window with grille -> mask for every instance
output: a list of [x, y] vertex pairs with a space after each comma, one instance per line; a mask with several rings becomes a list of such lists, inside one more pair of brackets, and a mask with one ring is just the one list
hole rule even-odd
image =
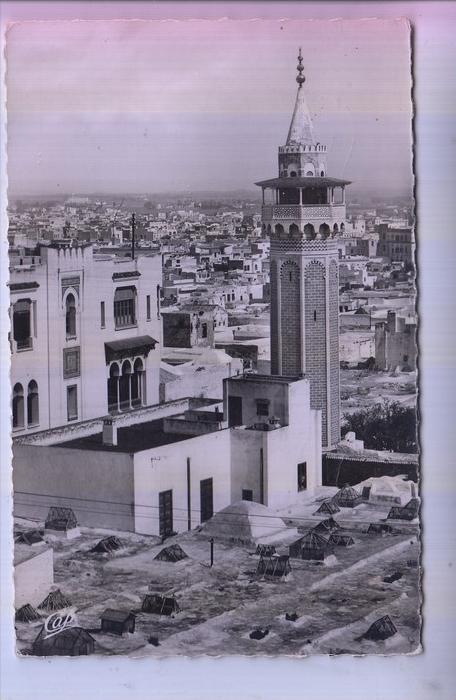
[[127, 288], [121, 288], [116, 290], [114, 300], [114, 313], [115, 327], [118, 328], [126, 327], [136, 325], [135, 302], [136, 291], [134, 287]]
[[78, 347], [76, 348], [65, 348], [63, 351], [63, 375], [64, 379], [72, 377], [76, 377], [80, 375], [80, 348]]
[[269, 400], [265, 399], [258, 399], [256, 402], [256, 411], [258, 416], [269, 416], [269, 404], [270, 404]]

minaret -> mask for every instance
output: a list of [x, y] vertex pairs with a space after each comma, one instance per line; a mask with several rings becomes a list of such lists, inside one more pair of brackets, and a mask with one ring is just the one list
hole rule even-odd
[[286, 143], [279, 147], [279, 177], [257, 183], [263, 190], [262, 222], [264, 236], [270, 236], [271, 286], [271, 374], [291, 376], [304, 375], [310, 380], [311, 408], [322, 410], [322, 447], [330, 450], [340, 439], [339, 346], [339, 294], [337, 237], [345, 228], [345, 187], [349, 181], [327, 177], [326, 147], [315, 140], [312, 121], [306, 101], [303, 87], [305, 80], [300, 48], [299, 53], [296, 79], [298, 86], [296, 101]]

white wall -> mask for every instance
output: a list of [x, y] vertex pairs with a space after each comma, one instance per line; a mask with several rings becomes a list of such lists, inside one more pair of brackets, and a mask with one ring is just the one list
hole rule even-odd
[[13, 458], [14, 512], [17, 517], [36, 519], [43, 523], [51, 506], [64, 506], [73, 508], [79, 524], [89, 527], [102, 527], [128, 531], [133, 530], [133, 461], [131, 455], [118, 452], [74, 449], [57, 446], [41, 446], [33, 445], [14, 445]]
[[307, 462], [307, 492], [322, 484], [321, 420], [321, 411], [309, 410], [310, 394], [308, 380], [296, 382], [290, 383], [289, 388], [289, 426], [266, 433], [265, 466], [266, 481], [265, 488], [265, 504], [273, 508], [281, 508], [296, 501], [303, 492], [297, 492], [297, 464]]
[[375, 341], [374, 332], [369, 331], [368, 333], [364, 332], [355, 332], [341, 333], [339, 336], [339, 357], [341, 361], [354, 362], [363, 361], [375, 356]]
[[303, 380], [288, 383], [270, 382], [259, 378], [258, 382], [237, 380], [227, 382], [229, 394], [243, 396], [244, 421], [247, 426], [261, 420], [256, 414], [256, 406], [255, 402], [257, 398], [270, 398], [275, 415], [281, 417], [283, 422], [287, 419], [288, 425], [269, 431], [264, 431], [235, 428], [231, 428], [231, 467], [232, 471], [231, 498], [233, 502], [241, 498], [243, 488], [252, 489], [254, 500], [260, 502], [261, 487], [260, 483], [261, 465], [260, 452], [263, 448], [263, 486], [264, 504], [274, 508], [281, 508], [295, 502], [299, 497], [297, 477], [297, 464], [303, 462], [307, 462], [307, 490], [311, 490], [322, 484], [321, 421], [321, 411], [310, 410], [310, 396], [309, 381]]
[[[196, 366], [189, 370], [183, 367], [181, 376], [176, 375], [176, 379], [170, 381], [162, 382], [160, 386], [160, 401], [170, 401], [187, 397], [223, 398], [223, 380], [232, 375], [231, 363], [224, 365], [203, 366], [198, 372]], [[233, 364], [238, 363], [234, 359]]]
[[192, 528], [200, 524], [200, 480], [209, 478], [213, 478], [213, 499], [214, 513], [230, 504], [231, 487], [230, 466], [230, 430], [220, 431], [137, 453], [134, 456], [135, 531], [141, 534], [159, 535], [159, 492], [173, 489], [173, 529], [178, 532], [187, 530], [187, 458], [190, 458], [191, 484], [191, 524]]
[[28, 603], [35, 607], [41, 603], [48, 594], [54, 582], [53, 573], [53, 551], [50, 547], [38, 552], [29, 552], [33, 555], [23, 560], [19, 559], [14, 568], [15, 604], [16, 609], [17, 609]]
[[239, 501], [242, 497], [242, 489], [250, 489], [253, 493], [253, 501], [257, 502], [261, 502], [261, 449], [263, 449], [263, 463], [265, 454], [264, 443], [265, 432], [254, 430], [249, 430], [242, 428], [230, 428], [231, 442], [231, 503]]

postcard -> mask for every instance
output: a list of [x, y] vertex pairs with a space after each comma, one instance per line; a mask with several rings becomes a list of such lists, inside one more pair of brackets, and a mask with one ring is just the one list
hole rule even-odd
[[123, 656], [127, 657], [373, 655], [417, 654], [421, 647], [420, 478], [417, 383], [416, 241], [413, 161], [411, 24], [406, 20], [197, 20], [189, 21], [51, 21], [14, 23], [7, 32], [8, 239], [14, 525], [15, 625], [18, 656]]

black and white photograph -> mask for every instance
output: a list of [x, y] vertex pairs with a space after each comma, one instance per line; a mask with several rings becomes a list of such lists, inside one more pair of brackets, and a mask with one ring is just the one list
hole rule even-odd
[[171, 657], [211, 656], [416, 655], [422, 650], [421, 486], [418, 408], [419, 326], [417, 245], [420, 235], [414, 195], [412, 68], [412, 28], [407, 18], [322, 20], [54, 21], [13, 23], [6, 35], [10, 404], [14, 538], [14, 622], [17, 654], [22, 657], [82, 656]]

